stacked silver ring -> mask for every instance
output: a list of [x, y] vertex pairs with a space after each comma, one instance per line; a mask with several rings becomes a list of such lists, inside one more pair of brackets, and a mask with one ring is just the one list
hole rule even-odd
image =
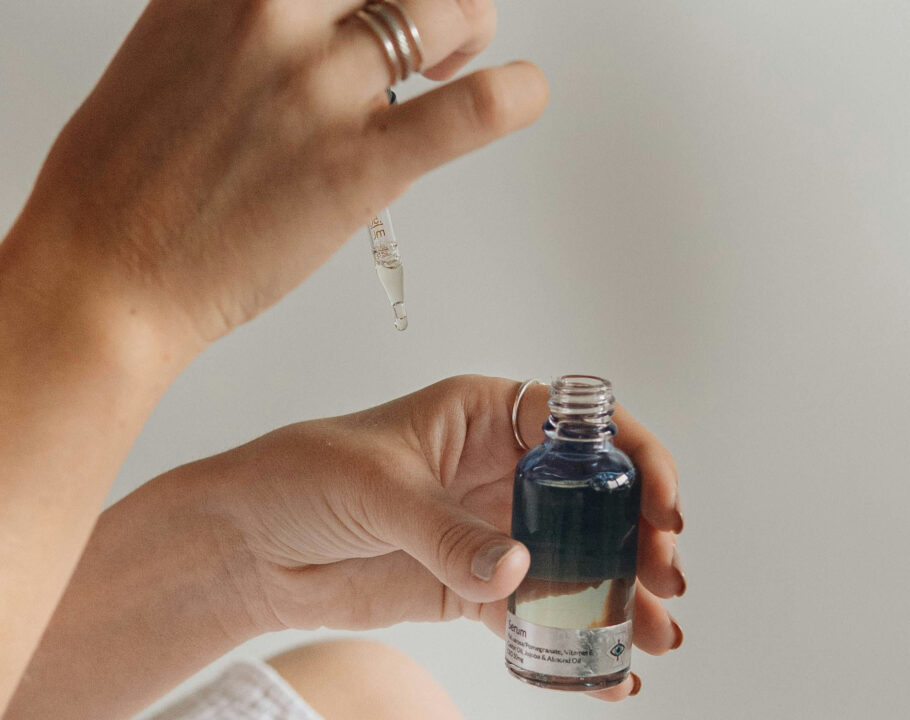
[[537, 384], [546, 384], [536, 378], [532, 378], [525, 381], [520, 385], [513, 403], [511, 415], [511, 421], [513, 433], [515, 439], [522, 450], [529, 450], [530, 446], [525, 442], [519, 430], [518, 417], [520, 405], [524, 395], [530, 386]]
[[381, 2], [371, 3], [357, 12], [356, 16], [372, 31], [383, 48], [393, 76], [393, 82], [403, 81], [413, 72], [421, 72], [424, 56], [420, 34], [416, 26], [396, 0], [384, 0]]

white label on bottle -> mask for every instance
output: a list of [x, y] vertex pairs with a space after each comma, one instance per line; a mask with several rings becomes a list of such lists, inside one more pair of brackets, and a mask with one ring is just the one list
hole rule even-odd
[[630, 668], [632, 621], [609, 627], [590, 629], [566, 629], [536, 625], [509, 613], [507, 621], [506, 659], [518, 668], [547, 675], [567, 677], [598, 677], [626, 670]]

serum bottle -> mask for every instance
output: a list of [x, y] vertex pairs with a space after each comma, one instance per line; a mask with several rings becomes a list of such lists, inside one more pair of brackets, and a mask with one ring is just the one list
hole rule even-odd
[[550, 387], [550, 415], [543, 428], [548, 438], [523, 456], [516, 470], [513, 499], [512, 536], [526, 545], [532, 558], [528, 574], [508, 602], [506, 667], [516, 677], [540, 687], [568, 690], [597, 690], [618, 684], [629, 674], [632, 642], [632, 622], [641, 488], [637, 472], [628, 457], [612, 445], [616, 427], [612, 420], [614, 399], [610, 383], [597, 377], [570, 375], [555, 380]]

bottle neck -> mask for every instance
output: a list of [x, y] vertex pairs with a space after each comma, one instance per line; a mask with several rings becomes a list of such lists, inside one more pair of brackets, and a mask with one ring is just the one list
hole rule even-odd
[[551, 384], [549, 406], [550, 414], [544, 426], [545, 433], [553, 443], [566, 443], [579, 450], [583, 448], [598, 449], [612, 445], [612, 441], [617, 429], [612, 420], [614, 396], [609, 382], [598, 377], [574, 375], [559, 377]]
[[580, 428], [580, 432], [575, 428], [562, 424], [558, 426], [553, 424], [552, 418], [548, 418], [543, 427], [547, 439], [543, 442], [555, 449], [569, 451], [576, 453], [599, 452], [613, 447], [613, 433], [606, 432], [600, 433], [591, 433], [588, 428]]

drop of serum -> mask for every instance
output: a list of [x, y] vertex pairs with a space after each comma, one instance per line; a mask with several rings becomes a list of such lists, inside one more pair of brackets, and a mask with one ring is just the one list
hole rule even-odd
[[408, 326], [408, 320], [404, 300], [404, 280], [403, 265], [400, 263], [391, 268], [380, 264], [375, 266], [376, 271], [380, 282], [383, 287], [390, 302], [395, 315], [395, 320], [394, 324], [397, 330], [404, 331]]
[[550, 390], [550, 416], [543, 428], [548, 438], [519, 460], [514, 483], [512, 536], [526, 544], [532, 558], [528, 574], [508, 602], [506, 665], [511, 674], [533, 685], [560, 690], [589, 690], [607, 688], [622, 682], [630, 672], [640, 493], [639, 477], [629, 458], [614, 446], [613, 397], [611, 385], [600, 378], [574, 375], [557, 378]]
[[394, 324], [397, 330], [404, 331], [408, 326], [408, 321], [405, 306], [403, 302], [393, 304], [393, 309], [395, 313], [396, 317]]

